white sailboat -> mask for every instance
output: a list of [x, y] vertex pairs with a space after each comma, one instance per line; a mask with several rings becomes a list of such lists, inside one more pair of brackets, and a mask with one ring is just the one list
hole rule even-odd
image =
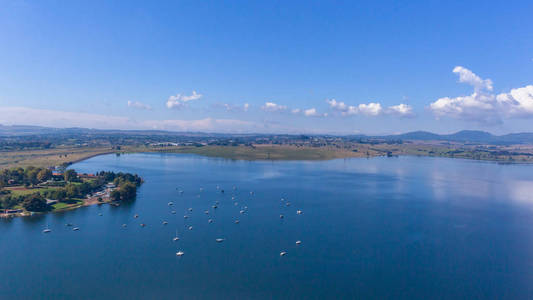
[[46, 228], [41, 232], [46, 233], [50, 233], [51, 231], [52, 230], [48, 228], [48, 224], [47, 223]]

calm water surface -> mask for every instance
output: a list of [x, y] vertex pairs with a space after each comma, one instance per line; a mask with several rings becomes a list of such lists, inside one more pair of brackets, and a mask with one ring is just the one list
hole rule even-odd
[[[191, 155], [132, 154], [119, 156], [109, 155], [92, 158], [72, 166], [81, 173], [108, 170], [138, 173], [145, 179], [135, 202], [117, 207], [105, 205], [88, 207], [73, 211], [26, 218], [0, 220], [0, 299], [18, 299], [82, 298], [87, 299], [207, 299], [211, 298], [250, 299], [355, 299], [533, 299], [533, 166], [509, 165], [463, 160], [409, 157], [337, 160], [322, 162], [249, 162], [207, 158]], [[76, 233], [64, 224], [71, 223], [82, 228]], [[53, 231], [48, 234], [41, 233], [47, 223]], [[186, 252], [181, 259], [174, 254], [179, 250]], [[181, 239], [177, 242], [171, 241], [177, 232]], [[210, 208], [216, 201], [221, 202], [216, 210]], [[225, 238], [224, 243], [216, 243], [215, 238]], [[172, 209], [167, 204], [170, 200], [176, 203]], [[280, 257], [280, 251], [287, 251], [287, 256]], [[246, 205], [247, 213], [238, 213]], [[292, 203], [288, 207], [281, 198]]]

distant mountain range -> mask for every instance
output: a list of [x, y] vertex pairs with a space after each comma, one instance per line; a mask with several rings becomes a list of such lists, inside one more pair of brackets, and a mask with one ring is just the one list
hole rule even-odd
[[[468, 143], [509, 144], [533, 144], [533, 133], [514, 133], [502, 135], [494, 135], [488, 132], [471, 130], [464, 130], [451, 134], [437, 134], [425, 131], [417, 131], [394, 135], [376, 136], [362, 135], [350, 136], [356, 138], [383, 139], [388, 140], [409, 140], [432, 141], [444, 141]], [[255, 135], [262, 136], [269, 136], [269, 134], [223, 134], [196, 132], [179, 132], [156, 130], [108, 130], [81, 128], [55, 128], [35, 126], [18, 125], [10, 126], [0, 125], [0, 137], [15, 136], [40, 135], [73, 135], [80, 134], [89, 135], [93, 134], [110, 135], [118, 134], [127, 135], [190, 136], [200, 137], [204, 136], [251, 136]], [[270, 136], [275, 135], [279, 134], [271, 134]]]

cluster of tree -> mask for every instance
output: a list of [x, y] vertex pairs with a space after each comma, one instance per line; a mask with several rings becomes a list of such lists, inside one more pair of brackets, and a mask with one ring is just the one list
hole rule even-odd
[[102, 178], [107, 182], [113, 182], [116, 186], [120, 186], [122, 182], [130, 182], [138, 186], [142, 183], [142, 178], [137, 175], [138, 174], [124, 173], [122, 172], [116, 173], [108, 171], [100, 171], [102, 172], [97, 172], [96, 175], [98, 178]]
[[9, 184], [14, 185], [23, 185], [27, 186], [34, 185], [44, 182], [52, 178], [52, 171], [46, 168], [38, 168], [30, 166], [24, 169], [20, 168], [5, 169], [0, 172], [0, 188]]
[[98, 176], [106, 176], [103, 178], [112, 179], [117, 188], [111, 192], [110, 196], [113, 201], [129, 201], [135, 199], [136, 195], [137, 187], [142, 183], [142, 179], [136, 174], [125, 173], [119, 172], [121, 173], [105, 172], [100, 172]]

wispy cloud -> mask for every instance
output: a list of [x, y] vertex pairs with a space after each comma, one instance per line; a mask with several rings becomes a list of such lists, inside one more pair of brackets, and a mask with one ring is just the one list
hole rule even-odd
[[267, 102], [260, 108], [264, 111], [271, 112], [278, 112], [285, 111], [288, 109], [287, 106], [277, 104], [273, 102]]
[[184, 95], [178, 94], [174, 96], [170, 96], [167, 100], [166, 104], [167, 108], [172, 109], [179, 109], [184, 108], [187, 104], [187, 102], [198, 100], [204, 95], [200, 94], [199, 94], [195, 91], [193, 91], [191, 95]]
[[212, 107], [218, 109], [222, 109], [227, 112], [246, 112], [249, 110], [250, 106], [251, 105], [247, 103], [240, 105], [233, 104], [227, 103], [216, 103], [212, 104]]
[[430, 108], [437, 118], [443, 117], [447, 117], [490, 124], [497, 123], [501, 123], [504, 118], [529, 117], [533, 117], [533, 84], [520, 88], [513, 89], [509, 92], [496, 95], [492, 92], [493, 88], [491, 79], [482, 79], [471, 71], [461, 66], [456, 66], [452, 71], [459, 75], [459, 82], [466, 83], [470, 85], [474, 88], [474, 92], [470, 95], [454, 97], [446, 97], [440, 98], [430, 104]]
[[140, 109], [146, 110], [150, 110], [153, 108], [150, 105], [144, 104], [138, 101], [128, 101], [127, 103], [128, 107], [130, 107]]
[[128, 117], [88, 113], [62, 111], [42, 109], [37, 109], [25, 107], [0, 107], [0, 124], [9, 125], [30, 125], [62, 128], [71, 127], [78, 127], [100, 129], [152, 129], [182, 131], [230, 132], [265, 132], [267, 129], [264, 124], [249, 121], [230, 119], [224, 119], [206, 118], [194, 120], [180, 120], [176, 119], [166, 120], [136, 120]]

